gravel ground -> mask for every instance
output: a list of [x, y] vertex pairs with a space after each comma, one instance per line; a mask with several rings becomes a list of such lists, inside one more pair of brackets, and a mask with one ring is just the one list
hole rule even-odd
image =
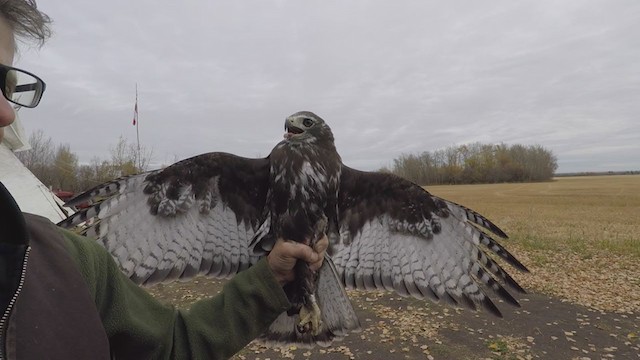
[[515, 250], [520, 260], [527, 265], [532, 273], [526, 274], [510, 271], [515, 279], [526, 289], [559, 297], [576, 304], [603, 311], [623, 313], [640, 313], [640, 275], [639, 258], [625, 257], [602, 251], [586, 251], [587, 255], [568, 252], [542, 251], [528, 251], [518, 250], [517, 244], [510, 243], [510, 248]]
[[[640, 359], [640, 313], [629, 311], [623, 313], [600, 310], [578, 304], [567, 299], [534, 293], [519, 296], [522, 307], [518, 308], [502, 303], [497, 303], [505, 317], [497, 318], [487, 313], [452, 308], [410, 298], [402, 298], [390, 293], [349, 291], [349, 295], [354, 303], [363, 327], [363, 332], [350, 334], [346, 339], [327, 348], [299, 349], [294, 347], [284, 348], [268, 348], [256, 342], [252, 343], [236, 355], [233, 359], [383, 359], [387, 360], [404, 359]], [[194, 301], [217, 294], [224, 282], [212, 279], [198, 278], [190, 282], [159, 285], [149, 289], [153, 294], [163, 301], [187, 308]]]

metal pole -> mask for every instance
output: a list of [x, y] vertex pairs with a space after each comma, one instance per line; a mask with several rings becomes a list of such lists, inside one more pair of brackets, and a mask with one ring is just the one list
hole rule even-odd
[[141, 150], [140, 146], [139, 131], [139, 120], [138, 99], [138, 91], [137, 82], [136, 85], [136, 115], [135, 113], [136, 119], [136, 124], [137, 144], [137, 153], [138, 169], [141, 173], [142, 169]]

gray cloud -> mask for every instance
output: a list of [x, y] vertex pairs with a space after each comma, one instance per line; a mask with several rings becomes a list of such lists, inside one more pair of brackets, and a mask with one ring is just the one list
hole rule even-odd
[[154, 149], [156, 164], [210, 151], [225, 151], [247, 156], [265, 156], [281, 138], [283, 120], [289, 114], [302, 109], [314, 111], [327, 120], [334, 130], [339, 151], [348, 165], [371, 170], [388, 164], [403, 152], [418, 152], [471, 142], [539, 144], [555, 151], [562, 171], [617, 170], [640, 169], [640, 126], [636, 119], [640, 109], [640, 5], [635, 1], [441, 1], [237, 1], [233, 2], [124, 0], [106, 2], [39, 0], [40, 7], [54, 18], [55, 37], [39, 51], [25, 49], [16, 64], [40, 75], [47, 81], [48, 90], [40, 107], [20, 112], [27, 129], [43, 128], [55, 141], [69, 143], [85, 162], [96, 156], [104, 157], [120, 135], [135, 140], [135, 128], [131, 125], [136, 81], [139, 87], [140, 127], [142, 144]]

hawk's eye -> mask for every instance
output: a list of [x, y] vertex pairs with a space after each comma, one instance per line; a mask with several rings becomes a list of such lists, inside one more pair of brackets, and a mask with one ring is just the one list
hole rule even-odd
[[304, 119], [303, 120], [303, 125], [306, 127], [310, 127], [314, 124], [313, 120], [309, 119], [310, 118], [306, 118]]

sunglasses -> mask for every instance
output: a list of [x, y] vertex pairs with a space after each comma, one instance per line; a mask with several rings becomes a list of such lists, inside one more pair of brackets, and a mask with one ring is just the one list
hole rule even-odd
[[44, 81], [37, 76], [29, 72], [16, 68], [0, 64], [0, 85], [2, 93], [7, 100], [17, 105], [32, 108], [36, 107], [39, 103], [46, 87]]

